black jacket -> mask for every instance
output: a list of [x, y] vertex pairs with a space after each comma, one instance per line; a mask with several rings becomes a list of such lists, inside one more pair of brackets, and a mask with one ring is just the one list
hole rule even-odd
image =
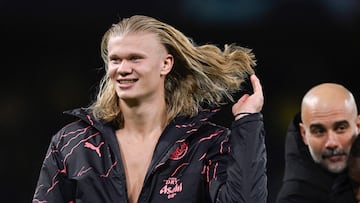
[[[195, 202], [231, 202], [264, 203], [267, 197], [266, 154], [263, 120], [260, 113], [247, 116], [233, 123], [231, 130], [208, 122], [207, 117], [209, 113], [205, 111], [195, 118], [178, 117], [166, 127], [156, 146], [151, 164], [147, 173], [138, 202], [178, 202], [182, 203]], [[64, 127], [53, 137], [43, 163], [32, 202], [86, 202], [103, 203], [110, 202], [123, 203], [128, 202], [126, 189], [125, 174], [118, 143], [113, 128], [108, 124], [95, 120], [91, 113], [78, 109], [68, 113], [80, 119]]]
[[277, 203], [349, 203], [356, 202], [352, 190], [350, 181], [347, 175], [347, 170], [339, 174], [334, 174], [329, 172], [320, 165], [315, 163], [312, 158], [307, 146], [304, 143], [301, 136], [299, 128], [299, 124], [301, 121], [300, 113], [294, 117], [288, 128], [285, 146], [285, 168], [283, 180], [283, 184], [277, 196]]

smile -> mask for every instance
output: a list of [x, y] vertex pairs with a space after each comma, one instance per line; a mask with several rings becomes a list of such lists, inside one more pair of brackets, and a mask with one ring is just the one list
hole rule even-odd
[[128, 80], [119, 80], [117, 81], [121, 84], [128, 84], [133, 83], [137, 81], [137, 79], [132, 79]]

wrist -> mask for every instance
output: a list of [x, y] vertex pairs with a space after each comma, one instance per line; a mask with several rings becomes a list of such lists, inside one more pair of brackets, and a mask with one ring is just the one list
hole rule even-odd
[[238, 113], [237, 113], [234, 115], [235, 119], [236, 120], [237, 120], [248, 115], [253, 114], [249, 112], [240, 112]]

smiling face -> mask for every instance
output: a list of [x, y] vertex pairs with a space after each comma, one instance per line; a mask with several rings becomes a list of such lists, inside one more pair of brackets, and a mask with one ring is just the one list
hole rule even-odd
[[304, 142], [308, 147], [312, 157], [315, 162], [318, 163], [331, 172], [338, 173], [344, 170], [347, 166], [347, 160], [350, 152], [351, 146], [358, 133], [359, 125], [359, 120], [357, 116], [357, 112], [355, 103], [347, 92], [337, 86], [330, 85], [321, 88], [312, 94], [308, 94], [304, 98], [302, 106], [302, 122], [300, 125], [301, 134]]
[[155, 34], [148, 32], [139, 32], [135, 33], [129, 33], [122, 35], [118, 35], [110, 37], [108, 43], [108, 68], [107, 75], [111, 78], [117, 94], [120, 100], [128, 102], [137, 102], [147, 100], [151, 100], [160, 98], [164, 98], [164, 85], [165, 77], [171, 70], [173, 63], [173, 57], [169, 54], [167, 52], [165, 48], [159, 41]]

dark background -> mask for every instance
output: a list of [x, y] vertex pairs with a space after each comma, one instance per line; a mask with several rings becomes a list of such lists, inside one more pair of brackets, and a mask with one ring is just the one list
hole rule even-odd
[[[253, 49], [257, 59], [257, 74], [262, 82], [265, 96], [264, 115], [267, 134], [269, 202], [274, 202], [276, 194], [280, 186], [284, 165], [284, 141], [287, 125], [294, 114], [298, 111], [302, 95], [312, 86], [321, 82], [340, 82], [351, 90], [359, 102], [360, 90], [357, 85], [359, 64], [360, 4], [359, 0], [249, 0], [243, 1], [229, 0], [135, 1], [68, 1], [36, 1], [0, 0], [1, 93], [0, 106], [1, 158], [1, 188], [0, 192], [1, 202], [30, 202], [32, 197], [43, 158], [52, 135], [69, 120], [61, 114], [63, 110], [88, 105], [94, 95], [95, 88], [101, 76], [100, 40], [104, 32], [120, 18], [138, 14], [150, 15], [170, 24], [182, 31], [199, 44], [214, 43], [222, 47], [226, 43], [233, 43]], [[218, 122], [228, 123], [227, 118], [219, 115]]]

